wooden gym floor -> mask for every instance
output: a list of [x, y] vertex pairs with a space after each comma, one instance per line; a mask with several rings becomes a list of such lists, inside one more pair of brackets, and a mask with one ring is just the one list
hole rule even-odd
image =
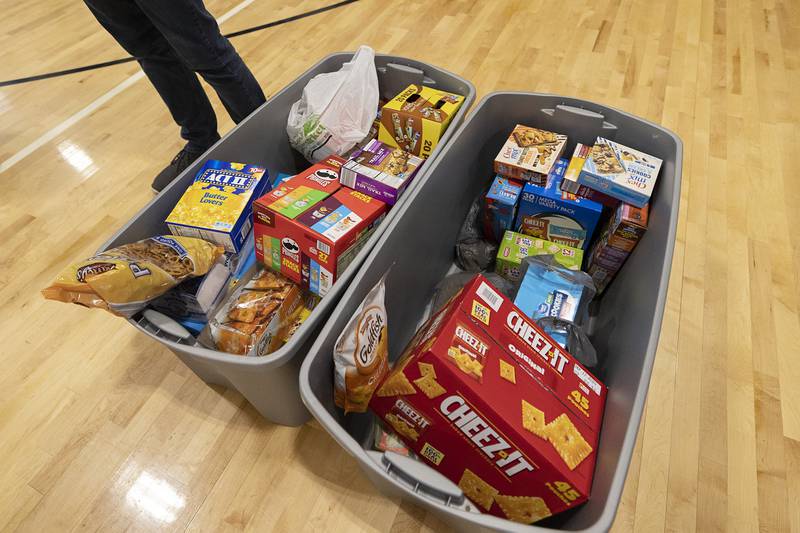
[[[417, 0], [401, 2], [366, 0], [345, 8], [236, 39], [234, 43], [269, 95], [324, 55], [368, 43], [378, 51], [417, 58], [471, 78], [481, 95], [498, 88], [559, 93], [606, 103], [666, 125], [685, 140], [685, 158], [679, 228], [665, 319], [645, 416], [615, 527], [615, 531], [800, 531], [800, 209], [800, 180], [796, 158], [800, 152], [800, 4], [796, 0], [546, 1]], [[109, 314], [41, 300], [38, 292], [66, 262], [87, 256], [152, 197], [149, 181], [182, 145], [176, 128], [154, 90], [131, 64], [0, 90], [0, 465], [0, 529], [7, 531], [124, 530], [442, 530], [444, 525], [418, 508], [379, 496], [350, 459], [315, 423], [294, 429], [267, 424], [236, 393], [207, 387], [166, 350]], [[79, 2], [61, 0], [0, 1], [0, 77], [7, 79], [120, 57], [123, 53]], [[231, 31], [321, 7], [322, 0], [208, 0], [209, 9], [218, 17], [228, 13], [222, 31]], [[233, 125], [214, 95], [222, 133]]]

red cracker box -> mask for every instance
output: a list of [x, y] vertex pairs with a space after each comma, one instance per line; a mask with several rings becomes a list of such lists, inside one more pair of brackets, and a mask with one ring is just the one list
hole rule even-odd
[[459, 485], [467, 496], [481, 511], [526, 524], [572, 508], [589, 497], [606, 394], [604, 385], [478, 274], [449, 304], [426, 322], [410, 343], [400, 361], [371, 399], [370, 408], [397, 432], [425, 462]]
[[254, 231], [257, 260], [295, 282], [315, 295], [324, 296], [358, 252], [385, 215], [386, 204], [357, 191], [341, 188], [332, 194], [313, 188], [309, 182], [299, 185], [296, 179], [300, 177], [304, 180], [314, 179], [304, 173], [283, 183], [288, 189], [287, 193], [274, 195], [275, 190], [254, 202]]

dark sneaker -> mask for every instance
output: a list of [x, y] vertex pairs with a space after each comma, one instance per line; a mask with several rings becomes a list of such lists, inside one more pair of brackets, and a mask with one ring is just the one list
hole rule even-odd
[[185, 148], [178, 152], [169, 165], [160, 172], [152, 182], [151, 187], [155, 193], [159, 193], [167, 186], [202, 154], [201, 152], [189, 152]]

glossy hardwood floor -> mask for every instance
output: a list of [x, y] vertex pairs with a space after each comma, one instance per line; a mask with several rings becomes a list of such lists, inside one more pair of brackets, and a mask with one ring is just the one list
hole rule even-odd
[[[618, 107], [670, 127], [685, 140], [685, 159], [679, 228], [666, 313], [645, 416], [614, 529], [618, 531], [800, 531], [800, 210], [800, 127], [800, 3], [794, 0], [561, 1], [366, 0], [335, 11], [238, 38], [233, 42], [269, 94], [276, 91], [324, 55], [370, 43], [376, 50], [421, 59], [472, 79], [481, 95], [498, 88], [570, 94]], [[295, 429], [269, 425], [234, 392], [207, 387], [166, 350], [108, 314], [41, 300], [38, 292], [66, 262], [88, 255], [151, 198], [150, 180], [181, 146], [177, 130], [153, 89], [131, 64], [0, 90], [0, 454], [0, 531], [130, 530], [379, 531], [441, 530], [445, 526], [419, 508], [379, 496], [346, 454], [314, 423]], [[6, 79], [123, 56], [80, 2], [63, 0], [0, 1], [0, 78]], [[228, 32], [326, 5], [318, 0], [249, 0], [222, 25]], [[239, 0], [208, 0], [209, 9], [218, 17], [237, 7]], [[233, 125], [214, 95], [222, 132]]]

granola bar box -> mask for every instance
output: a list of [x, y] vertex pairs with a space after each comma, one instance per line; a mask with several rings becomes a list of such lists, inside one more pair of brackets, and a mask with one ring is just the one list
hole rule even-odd
[[475, 276], [450, 303], [428, 320], [417, 333], [394, 368], [371, 398], [370, 407], [427, 464], [458, 484], [479, 511], [527, 524], [574, 507], [589, 498], [606, 393], [604, 385], [479, 274]]
[[424, 160], [401, 149], [391, 147], [377, 140], [372, 140], [361, 149], [353, 153], [350, 160], [346, 162], [342, 168], [340, 180], [342, 185], [352, 188], [391, 205], [396, 203], [416, 174]]
[[561, 134], [517, 124], [496, 157], [494, 163], [494, 171], [507, 178], [525, 181], [541, 186], [546, 184], [547, 178], [566, 148], [567, 136]]
[[451, 122], [452, 118], [463, 103], [465, 97], [421, 85], [412, 84], [384, 105], [381, 111], [381, 121], [378, 133], [378, 140], [389, 145], [400, 148], [416, 156], [427, 158], [436, 146]]
[[266, 168], [248, 164], [209, 160], [201, 168], [165, 221], [172, 235], [200, 238], [223, 246], [228, 253], [239, 253], [252, 226], [252, 202], [270, 188], [270, 184]]
[[[365, 243], [377, 225], [383, 220], [387, 208], [386, 204], [361, 192], [344, 187], [340, 188], [337, 180], [335, 192], [315, 190], [310, 184], [298, 185], [296, 180], [313, 180], [318, 168], [311, 177], [306, 173], [291, 178], [282, 184], [289, 192], [276, 195], [275, 190], [254, 202], [254, 234], [257, 260], [296, 283], [309, 292], [320, 297], [324, 296]], [[332, 179], [327, 186], [334, 188]]]
[[602, 204], [611, 208], [615, 208], [620, 204], [620, 200], [579, 183], [579, 177], [587, 158], [591, 155], [592, 146], [577, 143], [574, 151], [561, 183], [561, 191], [569, 193], [589, 199]]
[[663, 160], [601, 137], [598, 137], [578, 177], [578, 183], [639, 208], [644, 207], [649, 201], [654, 189]]

